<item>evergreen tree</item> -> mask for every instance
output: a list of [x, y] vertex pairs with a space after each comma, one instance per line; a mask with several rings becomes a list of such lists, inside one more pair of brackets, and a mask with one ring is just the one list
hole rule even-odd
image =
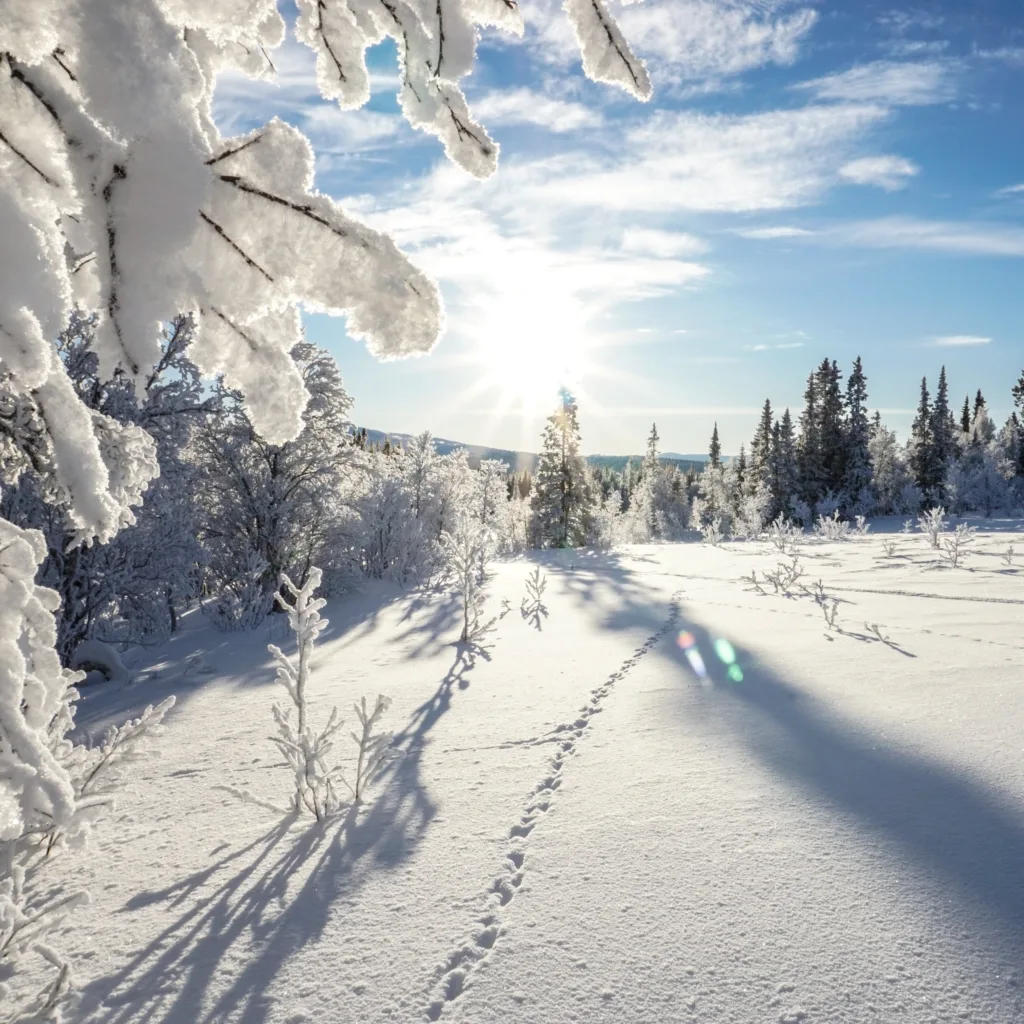
[[931, 431], [932, 409], [926, 378], [922, 377], [918, 409], [912, 425], [910, 443], [911, 454], [910, 461], [916, 484], [925, 493], [931, 490], [935, 483], [934, 478], [933, 447]]
[[773, 519], [780, 514], [789, 517], [792, 513], [792, 499], [798, 492], [800, 481], [797, 448], [794, 426], [790, 412], [787, 407], [781, 421], [776, 420], [772, 430], [772, 446], [770, 456], [770, 473], [768, 486], [772, 499], [770, 515]]
[[769, 461], [772, 445], [773, 417], [770, 399], [766, 398], [756, 432], [751, 444], [749, 471], [747, 475], [747, 490], [753, 492], [760, 484], [769, 485]]
[[577, 547], [585, 542], [592, 501], [589, 477], [585, 461], [580, 453], [580, 437], [576, 401], [564, 388], [560, 396], [560, 405], [548, 418], [544, 431], [542, 449], [533, 488], [532, 503], [541, 547]]
[[986, 406], [986, 402], [983, 396], [981, 389], [979, 388], [976, 393], [974, 401], [972, 420], [977, 419], [981, 409]]
[[1014, 403], [1021, 412], [1024, 413], [1024, 369], [1021, 374], [1016, 384], [1012, 387], [1011, 391], [1014, 401]]
[[818, 370], [818, 384], [819, 422], [818, 428], [820, 459], [823, 476], [822, 486], [825, 492], [837, 493], [842, 489], [845, 473], [846, 451], [846, 431], [843, 396], [841, 386], [842, 375], [837, 362], [824, 359]]
[[948, 402], [948, 389], [944, 365], [940, 371], [938, 383], [930, 418], [930, 441], [931, 445], [929, 475], [933, 482], [936, 500], [942, 503], [945, 497], [944, 486], [947, 463], [955, 455], [954, 423]]
[[972, 417], [971, 413], [969, 396], [965, 396], [964, 402], [960, 419], [960, 430], [963, 435], [970, 435]]
[[801, 415], [799, 440], [797, 446], [800, 497], [812, 506], [824, 492], [824, 470], [822, 465], [821, 448], [818, 375], [813, 372], [809, 375], [804, 395], [804, 410]]
[[866, 406], [867, 396], [866, 378], [859, 355], [855, 361], [846, 387], [846, 403], [847, 415], [845, 465], [843, 488], [849, 497], [850, 504], [856, 504], [870, 486], [872, 475], [869, 447], [870, 429]]
[[721, 464], [721, 447], [717, 425], [717, 422], [715, 422], [709, 448], [709, 461], [712, 466], [719, 467]]

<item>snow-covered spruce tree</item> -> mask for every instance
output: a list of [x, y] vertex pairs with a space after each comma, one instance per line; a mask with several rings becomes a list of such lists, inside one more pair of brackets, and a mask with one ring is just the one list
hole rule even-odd
[[731, 507], [725, 479], [725, 471], [721, 459], [721, 446], [716, 422], [709, 446], [709, 458], [698, 479], [698, 495], [693, 504], [690, 526], [699, 529], [717, 522], [723, 535], [730, 533], [732, 524]]
[[846, 496], [848, 511], [852, 514], [870, 515], [874, 510], [875, 498], [871, 487], [872, 477], [869, 445], [870, 437], [870, 424], [867, 411], [867, 380], [859, 355], [855, 360], [846, 387], [846, 427], [845, 460], [842, 490]]
[[585, 461], [580, 452], [580, 432], [575, 398], [563, 388], [558, 409], [548, 417], [543, 436], [542, 448], [533, 487], [532, 505], [541, 547], [580, 547], [586, 542], [593, 499], [590, 475]]
[[976, 408], [972, 421], [971, 430], [961, 441], [961, 454], [950, 471], [946, 486], [953, 512], [980, 511], [986, 516], [991, 516], [994, 511], [1007, 508], [1015, 503], [1009, 482], [1013, 474], [1013, 467], [997, 437], [995, 428], [983, 400]]
[[[437, 288], [403, 257], [389, 238], [346, 216], [330, 198], [312, 190], [313, 152], [301, 132], [276, 119], [243, 137], [224, 139], [211, 118], [216, 73], [230, 67], [255, 77], [274, 77], [271, 53], [285, 35], [276, 0], [42, 0], [34, 4], [7, 1], [0, 10], [0, 428], [4, 466], [28, 460], [63, 503], [74, 542], [106, 541], [134, 520], [132, 510], [157, 472], [153, 441], [143, 432], [94, 415], [77, 395], [51, 342], [66, 326], [73, 308], [100, 315], [95, 344], [102, 379], [119, 369], [139, 389], [160, 358], [161, 325], [191, 311], [198, 329], [189, 355], [205, 374], [224, 373], [228, 385], [244, 392], [254, 427], [273, 445], [298, 434], [306, 395], [289, 353], [300, 337], [298, 304], [348, 314], [348, 330], [383, 358], [428, 350], [437, 338], [442, 318]], [[457, 81], [472, 69], [476, 24], [523, 30], [517, 5], [463, 0], [415, 6], [402, 2], [355, 8], [343, 0], [300, 0], [295, 35], [317, 53], [319, 89], [345, 108], [359, 107], [370, 97], [366, 48], [390, 36], [399, 47], [402, 110], [412, 123], [439, 136], [451, 158], [478, 176], [493, 171], [498, 149], [471, 117]], [[45, 752], [54, 718], [69, 700], [69, 684], [55, 659], [54, 593], [32, 582], [47, 549], [40, 535], [0, 521], [4, 554], [0, 608], [0, 794], [4, 843], [16, 842], [44, 812], [55, 829], [70, 824], [77, 806], [68, 771]], [[632, 54], [601, 0], [569, 0], [566, 7], [581, 47], [584, 72], [645, 99], [651, 92], [646, 69]], [[25, 889], [7, 858], [0, 877], [8, 907], [21, 907]], [[19, 1004], [5, 994], [4, 1008], [19, 1016]]]
[[[646, 453], [640, 468], [640, 479], [632, 488], [627, 531], [631, 540], [638, 543], [645, 543], [661, 537], [663, 522], [657, 506], [657, 498], [661, 468], [658, 458], [658, 435], [655, 423], [648, 437]], [[606, 497], [601, 503], [603, 520], [607, 520], [599, 532], [603, 538], [601, 545], [607, 548], [608, 522], [614, 521], [615, 510], [621, 506], [621, 496], [617, 502], [613, 499], [609, 505]]]
[[770, 475], [769, 460], [772, 449], [773, 414], [770, 400], [766, 398], [755, 434], [750, 447], [750, 457], [745, 478], [747, 491], [755, 491], [759, 485], [770, 486]]

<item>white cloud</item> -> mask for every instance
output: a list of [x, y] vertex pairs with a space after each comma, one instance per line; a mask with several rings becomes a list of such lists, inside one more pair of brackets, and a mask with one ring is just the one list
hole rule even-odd
[[485, 123], [503, 124], [534, 124], [559, 133], [600, 126], [604, 120], [599, 112], [582, 104], [549, 97], [525, 87], [511, 90], [491, 92], [472, 101], [473, 114]]
[[999, 198], [1012, 197], [1024, 194], [1024, 183], [1019, 184], [1002, 188], [996, 191], [994, 195]]
[[926, 105], [947, 102], [955, 98], [957, 91], [956, 73], [959, 67], [955, 62], [934, 60], [921, 62], [877, 61], [808, 81], [795, 84], [792, 88], [811, 92], [819, 99], [863, 103], [879, 102], [889, 105]]
[[838, 168], [851, 157], [854, 144], [888, 115], [880, 106], [846, 104], [810, 107], [745, 116], [703, 116], [685, 112], [659, 111], [627, 135], [627, 146], [619, 146], [616, 155], [602, 158], [576, 154], [542, 163], [536, 162], [516, 173], [515, 186], [524, 200], [569, 207], [665, 214], [677, 211], [741, 212], [789, 208], [815, 202], [835, 183]]
[[[633, 5], [616, 12], [617, 19], [634, 52], [651, 63], [657, 80], [673, 82], [719, 79], [772, 63], [787, 65], [795, 62], [801, 44], [817, 20], [817, 13], [808, 6], [780, 14], [777, 9], [792, 4], [757, 0], [661, 0], [656, 4]], [[538, 0], [523, 8], [527, 25], [526, 44], [555, 64], [575, 64], [579, 59], [578, 45], [558, 0]]]
[[810, 236], [815, 233], [807, 229], [791, 226], [779, 225], [759, 228], [741, 229], [736, 229], [734, 233], [745, 238], [759, 240], [769, 240]]
[[988, 337], [967, 335], [951, 335], [949, 336], [940, 336], [932, 339], [932, 343], [938, 347], [948, 347], [977, 346], [990, 344], [992, 339]]
[[919, 166], [907, 159], [892, 155], [858, 158], [840, 167], [839, 174], [841, 178], [855, 184], [878, 186], [888, 191], [894, 191], [905, 187], [908, 178], [915, 176], [920, 172]]
[[699, 255], [709, 250], [706, 242], [688, 233], [630, 227], [624, 231], [622, 241], [622, 249], [628, 252], [641, 253], [661, 258]]
[[821, 237], [842, 244], [875, 248], [904, 248], [970, 255], [1024, 257], [1024, 228], [985, 223], [930, 221], [904, 217], [895, 217], [844, 224], [822, 233]]

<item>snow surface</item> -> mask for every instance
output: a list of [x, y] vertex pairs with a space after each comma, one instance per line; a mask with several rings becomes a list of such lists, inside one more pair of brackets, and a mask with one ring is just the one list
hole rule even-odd
[[[87, 983], [79, 1019], [101, 1022], [362, 1022], [441, 1020], [522, 1024], [678, 1022], [1009, 1022], [1024, 1019], [1024, 700], [1024, 565], [1006, 566], [999, 556], [1024, 524], [984, 521], [964, 569], [947, 569], [921, 535], [896, 536], [896, 555], [885, 557], [879, 536], [799, 547], [806, 574], [839, 599], [839, 632], [829, 632], [814, 599], [757, 594], [739, 577], [774, 567], [781, 557], [765, 543], [634, 547], [608, 556], [558, 551], [493, 566], [485, 618], [508, 609], [478, 649], [456, 646], [462, 613], [452, 595], [376, 586], [330, 603], [310, 685], [316, 718], [366, 695], [384, 692], [395, 700], [385, 722], [406, 756], [388, 767], [359, 815], [325, 828], [288, 825], [213, 788], [226, 783], [278, 803], [287, 798], [289, 778], [269, 740], [274, 685], [266, 641], [287, 644], [280, 619], [254, 634], [217, 634], [197, 616], [165, 647], [130, 665], [136, 685], [92, 689], [81, 700], [79, 727], [88, 732], [170, 692], [179, 695], [157, 758], [143, 763], [119, 810], [97, 826], [89, 857], [73, 870], [94, 895], [91, 908], [70, 918], [64, 944]], [[527, 575], [538, 562], [547, 576], [543, 612], [521, 613]]]

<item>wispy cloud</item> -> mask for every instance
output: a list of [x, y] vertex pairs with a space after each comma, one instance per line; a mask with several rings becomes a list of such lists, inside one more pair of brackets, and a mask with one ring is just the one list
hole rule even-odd
[[993, 195], [998, 198], [1003, 198], [1020, 196], [1024, 196], [1024, 183], [1014, 185], [1005, 187], [998, 190]]
[[1008, 225], [968, 222], [932, 221], [905, 217], [893, 217], [838, 225], [818, 235], [823, 239], [842, 244], [875, 248], [905, 248], [971, 255], [1015, 257], [1024, 256], [1024, 228]]
[[812, 236], [813, 232], [807, 229], [784, 225], [757, 228], [737, 229], [733, 233], [745, 238], [759, 240], [770, 240]]
[[623, 232], [622, 249], [628, 252], [640, 253], [662, 258], [702, 255], [710, 248], [706, 242], [689, 233], [630, 227]]
[[952, 61], [931, 60], [920, 62], [876, 61], [805, 82], [795, 84], [792, 88], [813, 93], [818, 99], [865, 103], [877, 102], [897, 106], [910, 106], [936, 104], [950, 101], [956, 97], [959, 65]]
[[893, 155], [878, 156], [858, 158], [845, 164], [839, 168], [839, 176], [846, 181], [856, 184], [877, 186], [888, 191], [895, 191], [905, 187], [909, 178], [917, 175], [920, 171], [919, 166], [907, 159]]
[[579, 103], [547, 96], [524, 87], [505, 91], [492, 92], [474, 100], [472, 105], [474, 114], [485, 122], [496, 124], [534, 124], [558, 133], [570, 132], [600, 126], [604, 120], [599, 111]]
[[931, 344], [937, 347], [965, 347], [987, 345], [991, 343], [992, 339], [988, 337], [968, 335], [950, 335], [948, 336], [939, 336], [932, 339]]

